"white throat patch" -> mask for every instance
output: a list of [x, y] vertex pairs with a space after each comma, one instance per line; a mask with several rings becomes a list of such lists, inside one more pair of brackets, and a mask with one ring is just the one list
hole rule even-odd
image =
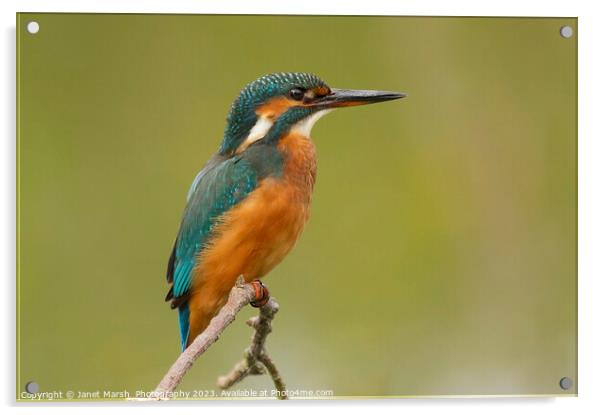
[[299, 134], [305, 137], [310, 137], [311, 130], [317, 121], [323, 116], [332, 111], [332, 109], [321, 110], [316, 112], [310, 116], [296, 123], [291, 129], [292, 132]]

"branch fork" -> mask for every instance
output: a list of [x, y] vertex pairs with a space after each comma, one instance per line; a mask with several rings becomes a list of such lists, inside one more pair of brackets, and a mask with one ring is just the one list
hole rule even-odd
[[249, 347], [245, 350], [243, 359], [235, 365], [227, 375], [220, 376], [217, 381], [218, 388], [228, 389], [249, 375], [256, 375], [268, 373], [272, 377], [279, 399], [286, 399], [286, 387], [277, 368], [265, 349], [266, 336], [272, 331], [271, 323], [279, 308], [278, 303], [271, 297], [266, 302], [267, 289], [257, 290], [259, 282], [245, 283], [244, 278], [240, 276], [231, 291], [227, 302], [212, 320], [207, 328], [185, 349], [172, 366], [151, 395], [152, 400], [166, 400], [171, 396], [195, 361], [212, 345], [217, 341], [227, 326], [231, 324], [240, 310], [245, 306], [252, 303], [261, 304], [259, 315], [249, 319], [246, 323], [255, 330]]
[[226, 375], [218, 377], [217, 386], [222, 389], [227, 389], [239, 382], [249, 375], [259, 375], [267, 373], [271, 376], [278, 394], [279, 399], [286, 399], [286, 386], [277, 368], [268, 354], [265, 348], [265, 343], [267, 336], [272, 330], [271, 322], [278, 311], [279, 306], [274, 300], [270, 299], [265, 305], [260, 308], [260, 315], [249, 319], [246, 324], [255, 329], [252, 339], [251, 345], [245, 350], [243, 359], [235, 365], [231, 371]]

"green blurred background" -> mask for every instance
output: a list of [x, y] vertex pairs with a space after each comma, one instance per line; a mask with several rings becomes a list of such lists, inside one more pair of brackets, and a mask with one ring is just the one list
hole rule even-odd
[[[332, 390], [335, 396], [529, 394], [576, 394], [576, 384], [566, 392], [558, 387], [560, 377], [577, 378], [576, 263], [576, 35], [567, 40], [559, 35], [561, 25], [578, 26], [575, 18], [471, 18], [22, 14], [18, 16], [19, 249], [18, 318], [18, 392], [28, 380], [38, 381], [41, 391], [152, 390], [179, 353], [177, 317], [162, 300], [168, 288], [163, 274], [192, 178], [219, 145], [228, 108], [242, 86], [263, 74], [280, 71], [313, 71], [334, 87], [406, 91], [410, 96], [402, 101], [337, 111], [319, 122], [312, 132], [320, 155], [312, 218], [295, 250], [265, 280], [282, 307], [267, 345], [291, 390]], [[185, 377], [182, 390], [214, 389], [215, 380], [241, 358], [252, 331], [242, 322], [256, 311], [248, 308]], [[246, 379], [239, 388], [272, 388], [268, 377]], [[31, 19], [40, 23], [40, 32], [31, 36], [24, 28]]]

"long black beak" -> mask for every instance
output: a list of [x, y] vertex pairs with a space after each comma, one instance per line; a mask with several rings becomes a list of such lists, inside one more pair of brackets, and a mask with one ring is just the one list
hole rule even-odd
[[401, 93], [385, 91], [365, 90], [358, 90], [336, 89], [331, 89], [331, 94], [325, 96], [316, 101], [316, 106], [322, 106], [325, 108], [331, 108], [353, 106], [364, 105], [398, 99], [406, 97], [406, 93]]

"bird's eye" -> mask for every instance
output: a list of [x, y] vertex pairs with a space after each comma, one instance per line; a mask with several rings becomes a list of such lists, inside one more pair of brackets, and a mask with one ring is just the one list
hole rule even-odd
[[298, 88], [294, 88], [290, 90], [289, 94], [291, 98], [298, 101], [302, 100], [304, 96], [304, 92], [302, 89]]

